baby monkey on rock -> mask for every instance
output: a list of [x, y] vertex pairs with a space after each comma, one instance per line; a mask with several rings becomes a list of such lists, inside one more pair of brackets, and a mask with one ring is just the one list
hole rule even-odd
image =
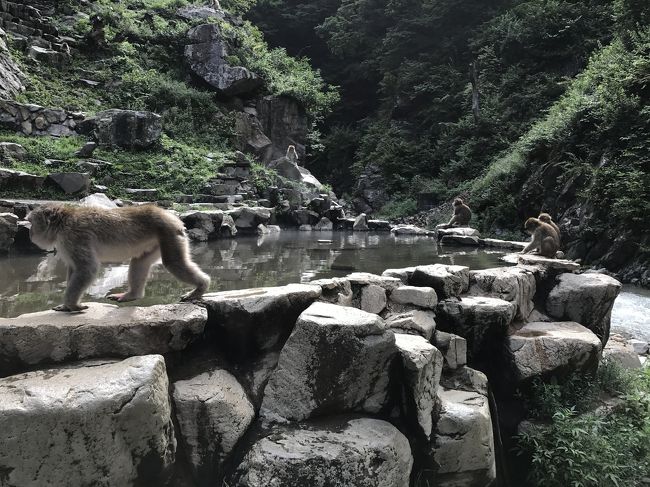
[[183, 300], [199, 299], [210, 285], [210, 278], [190, 259], [188, 242], [182, 221], [171, 213], [152, 205], [146, 205], [123, 208], [109, 209], [60, 205], [44, 205], [30, 212], [26, 219], [31, 223], [30, 238], [38, 246], [46, 250], [55, 248], [66, 264], [68, 271], [64, 303], [52, 309], [59, 311], [78, 312], [88, 307], [80, 303], [81, 298], [94, 279], [101, 262], [121, 262], [130, 258], [128, 277], [129, 288], [127, 292], [109, 295], [108, 298], [121, 302], [134, 300], [142, 298], [151, 266], [161, 257], [164, 266], [178, 279], [196, 287], [193, 291], [183, 296]]

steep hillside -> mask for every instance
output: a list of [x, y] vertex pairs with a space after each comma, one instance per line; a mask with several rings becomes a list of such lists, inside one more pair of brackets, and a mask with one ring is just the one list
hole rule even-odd
[[[40, 175], [52, 171], [74, 171], [89, 158], [74, 153], [84, 144], [85, 122], [109, 109], [151, 111], [161, 116], [162, 136], [139, 150], [113, 139], [103, 144], [91, 155], [102, 163], [93, 167], [94, 182], [106, 185], [109, 196], [123, 197], [125, 188], [155, 188], [159, 199], [206, 193], [219, 196], [215, 175], [224, 163], [238, 160], [235, 150], [245, 151], [253, 163], [262, 164], [284, 155], [289, 144], [295, 145], [302, 159], [315, 123], [328, 111], [337, 98], [305, 60], [293, 59], [282, 49], [269, 49], [257, 28], [239, 17], [251, 6], [251, 1], [225, 0], [219, 9], [183, 0], [138, 1], [82, 0], [25, 2], [21, 0], [2, 2], [0, 16], [2, 65], [8, 80], [22, 79], [23, 88], [14, 85], [0, 95], [24, 104], [61, 109], [51, 121], [47, 116], [22, 122], [16, 103], [3, 104], [0, 116], [0, 140], [22, 144], [29, 153], [18, 160], [4, 160], [2, 165]], [[44, 190], [5, 188], [2, 195], [51, 196]], [[258, 164], [254, 183], [269, 184], [275, 175]], [[113, 122], [118, 138], [140, 129], [125, 122]], [[71, 119], [62, 126], [50, 126], [59, 115]], [[56, 137], [32, 137], [41, 133]], [[256, 188], [237, 188], [240, 193]]]
[[[441, 0], [426, 2], [374, 0], [315, 1], [262, 0], [251, 14], [272, 44], [285, 46], [290, 53], [307, 52], [328, 82], [340, 85], [341, 102], [325, 123], [325, 150], [314, 159], [312, 169], [317, 175], [330, 174], [337, 190], [351, 194], [358, 210], [398, 216], [416, 211], [417, 196], [430, 205], [440, 204], [461, 193], [475, 209], [483, 232], [521, 232], [522, 221], [544, 209], [562, 222], [571, 256], [621, 272], [624, 279], [650, 283], [647, 267], [648, 218], [644, 217], [647, 206], [648, 169], [647, 82], [648, 3], [629, 0], [590, 0], [586, 1], [522, 0]], [[282, 26], [295, 24], [304, 38], [290, 35]]]

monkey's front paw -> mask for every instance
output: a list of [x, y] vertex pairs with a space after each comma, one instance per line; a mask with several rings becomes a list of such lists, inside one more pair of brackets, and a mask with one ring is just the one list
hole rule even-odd
[[88, 309], [88, 305], [74, 305], [74, 306], [62, 304], [52, 308], [53, 310], [62, 312], [79, 313], [86, 309]]

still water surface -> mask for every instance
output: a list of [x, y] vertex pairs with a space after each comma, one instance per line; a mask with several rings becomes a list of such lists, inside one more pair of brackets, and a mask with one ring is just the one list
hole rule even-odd
[[[259, 237], [240, 237], [230, 240], [219, 240], [203, 244], [193, 244], [192, 251], [194, 261], [213, 278], [210, 291], [231, 290], [305, 282], [320, 278], [342, 276], [354, 271], [361, 271], [381, 274], [385, 269], [435, 263], [458, 264], [480, 269], [506, 265], [498, 259], [504, 252], [489, 253], [470, 248], [438, 248], [435, 239], [423, 237], [395, 236], [388, 233], [340, 232], [310, 232], [286, 231], [281, 233]], [[66, 273], [64, 264], [55, 254], [41, 255], [17, 255], [0, 260], [0, 316], [7, 317], [45, 309], [60, 302], [65, 285]], [[155, 265], [146, 289], [146, 297], [137, 304], [145, 305], [175, 302], [189, 287], [179, 282], [160, 265]], [[108, 301], [103, 298], [106, 294], [123, 290], [126, 284], [128, 268], [128, 263], [103, 266], [83, 301]]]
[[[192, 246], [193, 259], [212, 277], [211, 291], [233, 290], [311, 281], [320, 278], [344, 276], [353, 271], [360, 271], [381, 274], [385, 269], [437, 263], [464, 265], [475, 270], [507, 265], [498, 259], [504, 252], [493, 252], [465, 247], [438, 247], [432, 238], [409, 236], [394, 236], [388, 233], [316, 232], [285, 231], [279, 234], [216, 241]], [[18, 255], [0, 259], [0, 317], [10, 317], [29, 312], [44, 310], [60, 303], [65, 287], [66, 272], [64, 264], [55, 254], [41, 255]], [[626, 286], [616, 302], [612, 317], [613, 331], [624, 331], [650, 341], [650, 291]], [[137, 304], [145, 305], [175, 302], [188, 288], [173, 277], [160, 265], [155, 265], [146, 290], [146, 297]], [[106, 302], [105, 294], [124, 290], [127, 281], [128, 264], [116, 264], [103, 267], [84, 300]]]

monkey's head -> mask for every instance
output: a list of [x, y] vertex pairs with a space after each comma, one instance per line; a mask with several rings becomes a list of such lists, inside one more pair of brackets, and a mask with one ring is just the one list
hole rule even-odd
[[53, 248], [65, 214], [65, 207], [58, 205], [44, 205], [33, 210], [25, 217], [30, 224], [30, 238], [34, 244], [45, 250], [51, 250]]
[[460, 206], [464, 204], [463, 200], [460, 198], [456, 198], [454, 201], [453, 205], [456, 206]]
[[541, 213], [538, 217], [539, 220], [546, 223], [550, 223], [552, 220], [551, 216], [547, 213]]
[[539, 219], [535, 218], [530, 218], [528, 219], [527, 219], [524, 226], [526, 231], [530, 234], [532, 235], [539, 226], [540, 226], [541, 222]]

